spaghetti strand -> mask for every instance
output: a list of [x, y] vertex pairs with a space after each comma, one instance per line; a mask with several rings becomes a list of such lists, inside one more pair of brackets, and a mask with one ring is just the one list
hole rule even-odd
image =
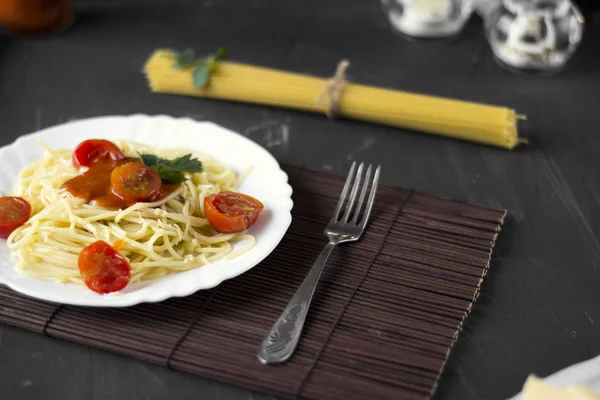
[[[44, 158], [25, 167], [19, 175], [14, 194], [22, 197], [31, 203], [33, 212], [29, 221], [11, 234], [7, 241], [9, 247], [15, 249], [17, 270], [25, 275], [64, 282], [72, 282], [83, 285], [77, 263], [78, 255], [84, 247], [98, 240], [112, 243], [121, 239], [123, 243], [119, 250], [129, 261], [132, 269], [132, 282], [153, 279], [172, 273], [190, 270], [223, 258], [230, 259], [250, 250], [255, 245], [255, 238], [244, 232], [237, 234], [222, 234], [213, 230], [206, 220], [202, 204], [204, 197], [223, 191], [234, 191], [248, 171], [240, 176], [231, 168], [202, 153], [192, 152], [192, 156], [200, 160], [204, 171], [188, 175], [182, 186], [162, 200], [152, 203], [137, 203], [123, 210], [112, 210], [93, 205], [73, 197], [60, 187], [65, 181], [78, 175], [80, 171], [72, 165], [71, 158], [72, 150], [51, 149], [42, 144], [44, 148]], [[191, 152], [185, 149], [162, 149], [126, 141], [114, 141], [127, 156], [135, 157], [140, 153], [150, 153], [165, 158], [179, 157]], [[234, 249], [234, 243], [242, 243]]]

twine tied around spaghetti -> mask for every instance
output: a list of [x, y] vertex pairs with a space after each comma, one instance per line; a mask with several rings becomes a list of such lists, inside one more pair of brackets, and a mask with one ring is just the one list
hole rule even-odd
[[348, 60], [344, 59], [338, 63], [338, 65], [334, 76], [328, 80], [322, 93], [317, 97], [317, 104], [321, 105], [327, 97], [328, 103], [325, 113], [329, 119], [333, 119], [337, 116], [339, 109], [339, 104], [342, 92], [348, 82], [346, 79], [345, 74], [350, 64]]

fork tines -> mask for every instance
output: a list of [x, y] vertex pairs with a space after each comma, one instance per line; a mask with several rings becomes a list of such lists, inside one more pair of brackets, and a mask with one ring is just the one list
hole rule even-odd
[[[368, 220], [375, 196], [377, 188], [381, 167], [377, 165], [372, 181], [371, 176], [373, 167], [370, 163], [366, 170], [365, 176], [363, 178], [364, 163], [360, 163], [355, 175], [356, 166], [356, 162], [353, 162], [348, 175], [333, 216], [330, 223], [338, 223], [359, 225], [364, 226]], [[370, 185], [370, 190], [366, 207], [362, 207], [368, 190]], [[358, 200], [355, 207], [356, 198], [361, 187], [362, 186]], [[349, 190], [351, 192], [347, 200]]]

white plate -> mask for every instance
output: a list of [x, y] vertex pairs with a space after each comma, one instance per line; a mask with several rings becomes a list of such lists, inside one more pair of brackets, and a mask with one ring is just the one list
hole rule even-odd
[[154, 281], [132, 284], [117, 295], [101, 295], [81, 286], [26, 277], [15, 270], [5, 240], [0, 239], [0, 282], [25, 295], [52, 302], [85, 306], [118, 307], [129, 306], [143, 302], [157, 302], [171, 297], [189, 295], [199, 290], [211, 288], [226, 280], [244, 273], [262, 261], [279, 243], [291, 223], [292, 189], [287, 183], [288, 177], [271, 154], [251, 140], [210, 122], [197, 122], [190, 119], [176, 119], [166, 116], [133, 115], [129, 116], [109, 116], [75, 121], [23, 136], [13, 143], [0, 149], [0, 191], [5, 195], [11, 193], [17, 175], [24, 166], [42, 157], [43, 151], [40, 140], [52, 148], [73, 148], [83, 140], [91, 138], [101, 138], [111, 140], [123, 139], [163, 147], [182, 147], [201, 151], [241, 172], [249, 166], [253, 166], [253, 170], [240, 187], [240, 191], [258, 198], [266, 205], [256, 224], [248, 231], [256, 237], [256, 245], [251, 251], [231, 260], [221, 260], [186, 272], [172, 274]]

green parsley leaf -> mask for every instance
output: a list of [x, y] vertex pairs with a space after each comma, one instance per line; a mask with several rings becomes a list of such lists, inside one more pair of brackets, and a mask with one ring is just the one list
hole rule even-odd
[[193, 70], [192, 75], [193, 83], [195, 88], [203, 88], [207, 86], [209, 80], [210, 70], [210, 66], [207, 64], [203, 64], [205, 65], [198, 66]]
[[181, 157], [179, 157], [170, 162], [172, 169], [177, 171], [196, 172], [202, 172], [202, 164], [197, 158], [192, 158], [192, 154], [188, 154]]
[[173, 160], [164, 159], [152, 154], [140, 154], [140, 157], [143, 163], [150, 168], [154, 169], [164, 181], [175, 183], [181, 183], [188, 179], [182, 174], [185, 172], [202, 172], [202, 164], [198, 159], [194, 158], [189, 154], [177, 158]]
[[151, 154], [139, 154], [142, 161], [145, 165], [151, 168], [153, 168], [158, 164], [160, 159], [158, 156]]
[[202, 57], [196, 57], [194, 50], [188, 49], [180, 52], [171, 50], [170, 55], [174, 58], [173, 68], [182, 69], [190, 67], [194, 67], [192, 71], [192, 81], [195, 88], [198, 89], [204, 88], [208, 85], [211, 72], [215, 70], [217, 65], [216, 61], [227, 56], [229, 51], [225, 48], [219, 48], [215, 53]]
[[225, 48], [219, 48], [216, 53], [216, 57], [217, 59], [226, 57], [228, 54], [228, 50]]
[[183, 51], [178, 53], [176, 52], [172, 54], [175, 59], [175, 63], [173, 65], [174, 68], [181, 69], [186, 68], [191, 66], [195, 63], [196, 59], [194, 50], [190, 49], [187, 49]]
[[183, 173], [179, 171], [174, 171], [167, 166], [163, 164], [159, 164], [154, 168], [157, 172], [162, 180], [172, 183], [181, 183], [187, 180]]

